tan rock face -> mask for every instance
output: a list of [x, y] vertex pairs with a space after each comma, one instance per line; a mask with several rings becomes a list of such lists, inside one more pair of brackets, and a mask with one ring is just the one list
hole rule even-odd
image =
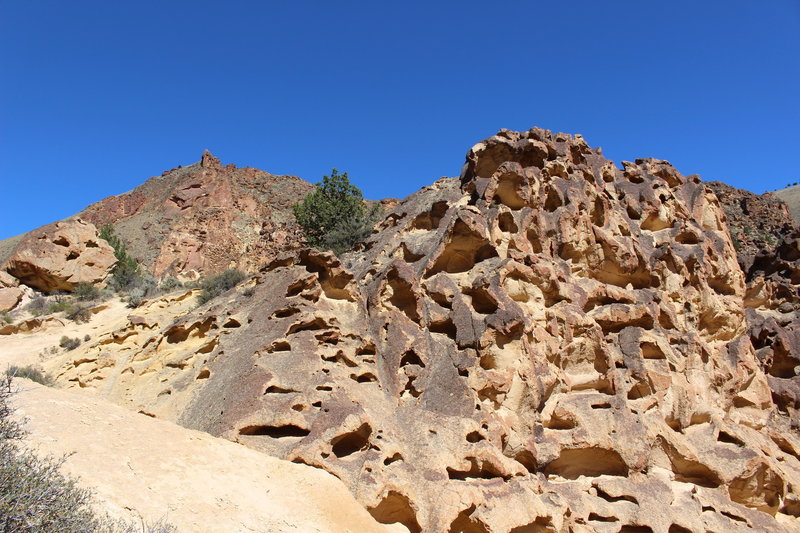
[[16, 287], [8, 287], [4, 288], [0, 288], [0, 312], [13, 309], [21, 300], [23, 295], [23, 291]]
[[800, 440], [791, 425], [797, 403], [793, 363], [798, 349], [776, 329], [760, 330], [751, 313], [772, 317], [783, 290], [796, 290], [794, 250], [785, 249], [779, 273], [760, 265], [745, 281], [718, 198], [697, 179], [684, 177], [665, 161], [646, 159], [616, 167], [578, 137], [535, 129], [521, 133], [504, 131], [470, 149], [461, 179], [442, 179], [396, 205], [359, 252], [341, 258], [309, 250], [279, 256], [249, 282], [172, 323], [140, 321], [50, 363], [61, 382], [98, 391], [130, 407], [245, 444], [255, 449], [327, 470], [342, 480], [380, 523], [401, 523], [411, 531], [525, 532], [654, 531], [790, 531], [799, 528]]
[[199, 163], [170, 170], [125, 194], [105, 199], [87, 208], [79, 215], [99, 226], [112, 224], [133, 255], [157, 277], [167, 274], [188, 277], [215, 273], [234, 267], [253, 272], [273, 258], [278, 252], [298, 248], [301, 237], [290, 208], [314, 188], [311, 184], [292, 176], [277, 176], [252, 168], [237, 168], [232, 165], [224, 165], [206, 150]]
[[287, 532], [314, 531], [337, 533], [381, 533], [389, 530], [379, 524], [358, 504], [340, 481], [319, 470], [266, 456], [217, 438], [128, 411], [100, 399], [42, 387], [26, 381], [19, 381], [25, 384], [14, 398], [14, 407], [27, 418], [26, 429], [31, 433], [25, 441], [40, 453], [66, 457], [63, 469], [81, 479], [81, 484], [94, 490], [101, 507], [114, 515], [138, 522], [140, 518], [151, 523], [164, 519], [180, 531], [201, 533], [251, 531]]
[[100, 238], [94, 225], [80, 219], [58, 222], [43, 227], [30, 233], [17, 245], [8, 261], [4, 264], [4, 269], [22, 283], [45, 292], [49, 292], [61, 290], [70, 291], [79, 283], [99, 284], [105, 280], [116, 261], [113, 250], [106, 241]]

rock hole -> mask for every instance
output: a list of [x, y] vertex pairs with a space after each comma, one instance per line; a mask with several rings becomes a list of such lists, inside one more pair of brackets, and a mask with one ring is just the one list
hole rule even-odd
[[471, 443], [476, 443], [485, 440], [485, 436], [480, 433], [481, 432], [476, 431], [472, 431], [466, 435], [466, 440]]
[[398, 523], [402, 524], [412, 533], [421, 533], [422, 529], [417, 521], [415, 512], [408, 497], [396, 491], [389, 491], [377, 506], [368, 508], [369, 512], [376, 521], [383, 524], [389, 524]]
[[720, 431], [717, 440], [724, 443], [734, 444], [740, 447], [745, 447], [745, 444], [739, 439], [728, 433], [724, 431]]
[[239, 431], [239, 435], [254, 436], [266, 436], [272, 438], [295, 438], [308, 436], [311, 431], [292, 424], [278, 426], [262, 425], [252, 425], [243, 427]]
[[315, 317], [312, 319], [298, 322], [290, 326], [287, 331], [286, 335], [297, 333], [303, 331], [313, 331], [328, 328], [328, 323], [321, 317]]
[[648, 383], [640, 382], [633, 385], [629, 390], [627, 396], [628, 400], [634, 400], [646, 397], [652, 394], [652, 391]]
[[534, 522], [521, 526], [516, 527], [510, 530], [509, 533], [557, 533], [557, 531], [553, 525], [551, 517], [538, 517]]
[[643, 358], [648, 359], [666, 359], [665, 355], [661, 349], [656, 343], [650, 342], [642, 342], [640, 346]]
[[563, 201], [559, 193], [555, 187], [550, 186], [547, 194], [544, 206], [544, 210], [551, 213], [563, 205]]
[[472, 306], [475, 311], [481, 314], [488, 315], [493, 314], [498, 310], [498, 305], [494, 298], [483, 288], [472, 291], [470, 295], [472, 302]]
[[348, 377], [353, 380], [359, 383], [366, 383], [377, 382], [377, 378], [372, 372], [367, 372], [359, 375], [352, 374]]
[[300, 312], [300, 309], [295, 307], [289, 307], [281, 309], [275, 311], [272, 316], [275, 318], [285, 318], [291, 316]]
[[506, 480], [510, 479], [510, 475], [504, 474], [493, 464], [489, 461], [485, 460], [479, 461], [473, 457], [467, 457], [466, 460], [470, 466], [466, 470], [449, 467], [446, 468], [447, 473], [450, 480], [466, 481], [472, 479], [496, 479], [498, 478]]
[[316, 390], [323, 391], [328, 391], [326, 392], [332, 391], [332, 387], [330, 386], [325, 385], [321, 385], [316, 387]]
[[284, 340], [278, 340], [273, 342], [270, 346], [268, 350], [269, 353], [280, 352], [291, 351], [291, 345], [288, 341]]
[[201, 372], [197, 375], [196, 379], [208, 379], [210, 376], [210, 370], [208, 369], [204, 369], [200, 371]]
[[264, 394], [281, 394], [296, 393], [300, 391], [288, 388], [284, 388], [277, 385], [271, 385], [264, 390]]
[[672, 524], [669, 528], [668, 533], [694, 533], [689, 529], [684, 527], [677, 524]]
[[428, 212], [422, 213], [416, 216], [409, 225], [410, 229], [427, 230], [431, 230], [438, 229], [441, 221], [448, 209], [448, 203], [445, 201], [438, 201], [433, 204]]
[[54, 244], [65, 247], [69, 247], [70, 246], [70, 242], [63, 236], [58, 236], [53, 242], [52, 240], [53, 244]]
[[514, 456], [514, 460], [522, 464], [529, 473], [534, 474], [538, 471], [538, 463], [534, 455], [531, 451], [527, 449], [523, 449]]
[[409, 365], [417, 365], [421, 367], [421, 368], [425, 368], [425, 364], [413, 349], [409, 349], [401, 358], [400, 363], [400, 368]]
[[369, 438], [372, 432], [371, 428], [368, 424], [364, 423], [357, 430], [343, 434], [333, 438], [331, 442], [333, 452], [337, 458], [343, 458], [359, 451], [366, 450], [369, 444]]
[[433, 333], [443, 334], [452, 339], [456, 339], [457, 332], [456, 327], [449, 316], [444, 319], [431, 322], [429, 326], [429, 331]]
[[413, 377], [409, 377], [403, 389], [400, 394], [401, 398], [402, 397], [409, 395], [415, 398], [419, 397], [421, 395], [421, 391], [414, 386], [414, 382], [417, 377]]
[[237, 320], [236, 319], [231, 317], [223, 324], [223, 328], [229, 328], [227, 329], [237, 328], [241, 326], [241, 323]]
[[468, 509], [462, 510], [451, 524], [447, 533], [490, 533], [486, 526], [479, 520], [471, 516], [475, 511], [476, 507], [472, 504]]
[[581, 476], [594, 477], [603, 475], [628, 476], [628, 467], [616, 451], [597, 447], [571, 448], [561, 450], [559, 457], [545, 466], [544, 472], [548, 475], [554, 475], [568, 479], [576, 479]]
[[517, 233], [519, 229], [516, 223], [512, 214], [508, 212], [504, 212], [499, 215], [498, 220], [498, 225], [500, 230], [506, 233]]
[[721, 514], [725, 516], [734, 521], [745, 523], [747, 523], [747, 520], [741, 517], [725, 511], [721, 511]]
[[418, 297], [414, 292], [411, 284], [398, 277], [393, 277], [388, 280], [388, 287], [391, 292], [391, 296], [388, 299], [389, 304], [402, 312], [415, 323], [419, 323], [420, 317], [418, 310]]
[[389, 457], [388, 457], [382, 462], [387, 466], [395, 462], [402, 461], [404, 460], [403, 456], [399, 453], [396, 453]]
[[497, 253], [494, 247], [478, 232], [459, 219], [454, 225], [446, 242], [439, 255], [424, 276], [429, 277], [441, 272], [454, 273], [468, 272], [478, 263], [493, 257], [497, 257]]
[[589, 521], [602, 522], [618, 522], [619, 520], [617, 517], [611, 516], [606, 517], [593, 512], [590, 512], [588, 519]]
[[597, 485], [593, 485], [596, 491], [597, 496], [611, 503], [614, 503], [624, 501], [630, 502], [637, 505], [639, 504], [638, 500], [634, 497], [628, 495], [612, 496]]
[[624, 525], [619, 531], [619, 533], [653, 533], [653, 530], [649, 526], [635, 525]]

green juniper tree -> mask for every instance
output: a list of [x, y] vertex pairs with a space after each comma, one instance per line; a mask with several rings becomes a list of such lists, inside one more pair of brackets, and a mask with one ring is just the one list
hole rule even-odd
[[334, 167], [330, 176], [326, 175], [313, 191], [306, 196], [301, 202], [293, 206], [295, 218], [302, 228], [307, 244], [322, 250], [332, 250], [338, 254], [348, 251], [357, 243], [368, 236], [380, 215], [381, 209], [379, 205], [368, 207], [359, 188], [350, 183], [347, 172], [340, 174]]

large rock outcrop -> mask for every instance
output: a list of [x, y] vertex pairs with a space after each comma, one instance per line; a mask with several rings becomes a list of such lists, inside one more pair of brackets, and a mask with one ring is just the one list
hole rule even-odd
[[88, 207], [77, 215], [99, 226], [111, 223], [128, 248], [129, 252], [157, 277], [167, 274], [188, 277], [216, 273], [234, 266], [246, 271], [255, 271], [281, 251], [298, 248], [301, 238], [290, 208], [314, 188], [311, 184], [293, 176], [278, 176], [253, 168], [237, 168], [233, 165], [224, 165], [206, 150], [199, 163], [170, 170], [127, 193], [105, 199]]
[[9, 259], [3, 266], [3, 270], [24, 284], [45, 292], [62, 291], [70, 291], [79, 283], [99, 284], [103, 283], [116, 261], [113, 248], [104, 240], [98, 236], [97, 228], [89, 222], [78, 219], [46, 225], [26, 235], [14, 248]]
[[[778, 252], [786, 265], [777, 274], [757, 259], [748, 276], [741, 270], [719, 199], [695, 177], [684, 177], [665, 161], [641, 159], [618, 168], [580, 138], [533, 128], [523, 133], [503, 131], [471, 148], [460, 179], [442, 179], [395, 206], [359, 252], [341, 258], [310, 250], [278, 256], [248, 283], [169, 324], [140, 319], [49, 364], [61, 383], [97, 391], [128, 407], [237, 441], [255, 449], [329, 471], [342, 480], [380, 523], [401, 523], [412, 532], [613, 532], [792, 531], [800, 527], [800, 438], [791, 423], [797, 400], [796, 343], [768, 325], [764, 335], [755, 334], [754, 309], [780, 326], [793, 312], [777, 303], [783, 290], [797, 290], [794, 250]], [[753, 287], [764, 279], [763, 298]]]

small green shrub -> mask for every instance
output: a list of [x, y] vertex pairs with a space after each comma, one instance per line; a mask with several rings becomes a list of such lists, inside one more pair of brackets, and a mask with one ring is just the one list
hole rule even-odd
[[242, 295], [248, 298], [252, 297], [255, 293], [255, 287], [248, 287], [242, 291]]
[[26, 310], [35, 316], [37, 316], [45, 312], [48, 307], [48, 302], [46, 297], [40, 295], [35, 297], [26, 305], [25, 310]]
[[14, 365], [7, 367], [6, 376], [26, 378], [43, 385], [52, 385], [52, 380], [49, 376], [39, 369], [32, 366], [19, 367]]
[[4, 312], [0, 313], [0, 320], [1, 320], [7, 324], [9, 324], [13, 323], [13, 319], [11, 315], [7, 312]]
[[91, 338], [89, 334], [86, 334], [84, 337], [83, 341], [86, 342], [90, 341]]
[[179, 280], [171, 276], [167, 276], [160, 282], [159, 289], [166, 292], [181, 288], [184, 286]]
[[90, 301], [98, 299], [100, 296], [100, 290], [94, 285], [87, 283], [81, 283], [76, 285], [73, 291], [73, 295], [80, 301]]
[[65, 312], [65, 317], [77, 323], [86, 323], [90, 321], [93, 315], [89, 307], [78, 305], [71, 305]]
[[66, 336], [62, 336], [59, 343], [60, 347], [66, 349], [64, 350], [70, 351], [77, 348], [81, 344], [81, 340], [78, 338], [71, 338]]
[[51, 313], [65, 312], [71, 309], [72, 306], [70, 302], [64, 299], [51, 303], [48, 308], [48, 312]]
[[132, 256], [128, 254], [126, 246], [122, 241], [115, 233], [113, 227], [109, 223], [100, 228], [99, 234], [100, 238], [105, 239], [114, 250], [114, 254], [117, 261], [111, 272], [111, 277], [108, 284], [116, 291], [127, 291], [136, 285], [143, 276], [139, 265], [136, 259]]
[[246, 278], [244, 273], [235, 269], [229, 269], [200, 283], [201, 293], [198, 297], [198, 304], [201, 305], [229, 290]]

